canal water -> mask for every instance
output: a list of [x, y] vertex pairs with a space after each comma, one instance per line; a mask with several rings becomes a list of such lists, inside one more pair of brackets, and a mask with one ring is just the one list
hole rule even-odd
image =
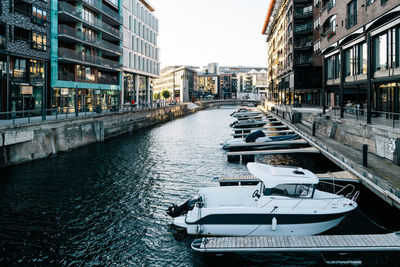
[[[222, 141], [230, 137], [231, 130], [228, 125], [234, 120], [229, 116], [234, 107], [203, 111], [153, 128], [118, 137], [100, 144], [92, 145], [51, 158], [0, 170], [0, 265], [19, 264], [23, 265], [108, 266], [211, 266], [218, 264], [225, 266], [304, 265], [318, 265], [322, 262], [319, 255], [304, 253], [300, 254], [238, 255], [220, 258], [216, 257], [206, 258], [192, 251], [190, 245], [194, 238], [171, 226], [172, 219], [165, 215], [166, 208], [173, 203], [181, 203], [194, 195], [200, 186], [214, 186], [212, 178], [218, 176], [235, 176], [248, 174], [244, 163], [227, 163], [226, 154], [219, 146]], [[391, 229], [399, 230], [399, 213], [363, 189], [359, 200], [361, 212], [350, 214], [336, 229], [330, 230], [329, 234], [372, 233], [385, 233]], [[314, 172], [338, 171], [336, 166], [320, 155], [280, 155], [257, 158], [257, 161], [278, 165], [293, 165], [307, 168]]]

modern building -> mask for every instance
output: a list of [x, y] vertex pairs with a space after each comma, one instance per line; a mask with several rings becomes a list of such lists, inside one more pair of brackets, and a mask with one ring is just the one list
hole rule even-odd
[[316, 1], [314, 3], [322, 6], [320, 18], [321, 24], [321, 39], [320, 46], [324, 61], [324, 85], [326, 100], [323, 104], [330, 106], [340, 106], [342, 117], [345, 103], [350, 102], [357, 104], [367, 103], [367, 122], [371, 122], [371, 110], [386, 112], [387, 117], [399, 116], [392, 113], [400, 113], [400, 2], [392, 0], [350, 0], [332, 1]]
[[122, 0], [51, 0], [51, 69], [52, 107], [65, 112], [92, 110], [112, 109], [120, 104], [122, 84], [122, 53], [121, 42], [123, 37], [121, 28], [122, 22]]
[[318, 53], [314, 53], [314, 45], [319, 39], [319, 35], [318, 31], [314, 31], [314, 20], [318, 21], [319, 11], [319, 6], [315, 6], [313, 0], [304, 0], [300, 1], [290, 0], [278, 0], [271, 1], [263, 29], [262, 33], [266, 35], [268, 46], [268, 91], [269, 101], [291, 104], [296, 99], [303, 103], [320, 104], [320, 91], [322, 87], [321, 79], [322, 67], [321, 57]]
[[237, 86], [237, 97], [240, 98], [249, 97], [257, 99], [261, 99], [264, 98], [267, 92], [267, 72], [264, 68], [259, 71], [253, 69], [248, 72], [236, 74]]
[[172, 98], [177, 102], [187, 102], [192, 101], [196, 98], [198, 89], [197, 88], [197, 73], [192, 67], [186, 66], [169, 66], [162, 69], [160, 78], [154, 80], [154, 93], [160, 93], [164, 90], [170, 91]]
[[207, 72], [199, 72], [197, 76], [198, 80], [197, 81], [197, 93], [196, 98], [199, 99], [210, 98], [214, 98], [218, 97], [219, 93], [219, 81], [218, 83], [219, 78], [218, 74], [211, 74]]
[[15, 116], [24, 116], [24, 113], [17, 111], [36, 110], [40, 115], [40, 111], [48, 107], [49, 94], [49, 62], [50, 58], [49, 39], [49, 22], [50, 4], [48, 1], [34, 0], [28, 1], [18, 0], [2, 0], [0, 3], [0, 112], [12, 111], [16, 111]]
[[157, 44], [159, 22], [153, 13], [155, 11], [153, 7], [148, 1], [142, 0], [123, 0], [123, 33], [124, 39], [122, 43], [123, 49], [123, 68], [124, 82], [122, 98], [124, 103], [135, 101], [138, 105], [152, 103], [153, 92], [152, 79], [160, 77], [159, 51]]
[[219, 98], [224, 99], [228, 99], [232, 98], [232, 93], [236, 93], [234, 92], [233, 91], [232, 82], [233, 74], [229, 74], [225, 73], [223, 74], [219, 74], [219, 85], [220, 91]]

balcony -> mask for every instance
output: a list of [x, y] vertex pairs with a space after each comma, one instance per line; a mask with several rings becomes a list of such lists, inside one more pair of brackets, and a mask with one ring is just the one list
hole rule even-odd
[[328, 40], [333, 37], [336, 33], [336, 29], [334, 28], [328, 28], [328, 30], [327, 30], [321, 34], [321, 37], [327, 37]]
[[313, 41], [311, 40], [299, 40], [295, 41], [294, 45], [294, 49], [299, 50], [304, 50], [311, 49], [313, 46]]
[[98, 11], [106, 15], [107, 16], [120, 24], [122, 24], [122, 19], [120, 15], [116, 12], [110, 8], [106, 6], [99, 0], [83, 0], [83, 3], [86, 3], [93, 7]]
[[326, 9], [328, 13], [329, 13], [332, 8], [336, 5], [336, 0], [330, 0], [329, 2], [322, 7], [321, 12], [321, 13], [325, 11]]
[[60, 24], [58, 32], [60, 37], [62, 36], [66, 36], [69, 38], [86, 43], [95, 47], [115, 54], [122, 55], [123, 50], [122, 49], [122, 48], [118, 46], [101, 39], [100, 38], [87, 35], [80, 31], [64, 24]]
[[346, 29], [348, 29], [352, 27], [357, 24], [357, 14], [352, 14], [354, 15], [351, 15], [345, 18], [347, 19], [345, 19], [346, 25]]
[[122, 33], [118, 29], [114, 28], [111, 26], [96, 18], [91, 18], [91, 21], [89, 21], [85, 20], [82, 12], [77, 10], [75, 7], [66, 2], [59, 2], [59, 13], [63, 13], [84, 23], [90, 26], [95, 27], [99, 30], [107, 34], [109, 34], [119, 39], [122, 39]]
[[59, 48], [58, 50], [58, 54], [59, 60], [63, 60], [72, 62], [76, 62], [85, 65], [90, 65], [106, 69], [117, 70], [117, 71], [121, 70], [122, 64], [116, 61], [109, 60], [101, 57], [86, 54], [66, 48]]
[[312, 8], [311, 10], [303, 8], [299, 9], [296, 9], [294, 15], [295, 18], [300, 19], [307, 18], [311, 16], [312, 16], [313, 12], [312, 13]]
[[298, 65], [296, 66], [303, 65], [307, 65], [312, 64], [312, 57], [310, 56], [301, 56], [299, 57], [295, 57], [294, 61], [294, 65]]
[[297, 34], [305, 34], [311, 32], [313, 29], [313, 24], [312, 22], [308, 22], [308, 23], [299, 24], [295, 25], [294, 29], [294, 33]]

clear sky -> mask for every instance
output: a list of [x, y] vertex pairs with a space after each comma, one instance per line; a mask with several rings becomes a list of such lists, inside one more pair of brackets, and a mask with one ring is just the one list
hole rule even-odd
[[162, 66], [173, 65], [187, 65], [204, 66], [208, 63], [216, 62], [222, 65], [266, 66], [266, 46], [265, 37], [261, 33], [264, 22], [268, 9], [269, 0], [149, 0], [156, 10], [154, 14], [159, 18], [159, 36], [158, 43], [161, 51], [160, 58]]

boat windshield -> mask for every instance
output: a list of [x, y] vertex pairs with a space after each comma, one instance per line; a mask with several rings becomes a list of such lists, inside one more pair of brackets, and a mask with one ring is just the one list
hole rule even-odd
[[275, 187], [271, 188], [265, 188], [263, 194], [264, 192], [264, 196], [270, 196], [274, 195], [277, 196], [298, 197], [311, 198], [313, 194], [312, 195], [314, 187], [314, 186], [310, 184], [280, 184]]

